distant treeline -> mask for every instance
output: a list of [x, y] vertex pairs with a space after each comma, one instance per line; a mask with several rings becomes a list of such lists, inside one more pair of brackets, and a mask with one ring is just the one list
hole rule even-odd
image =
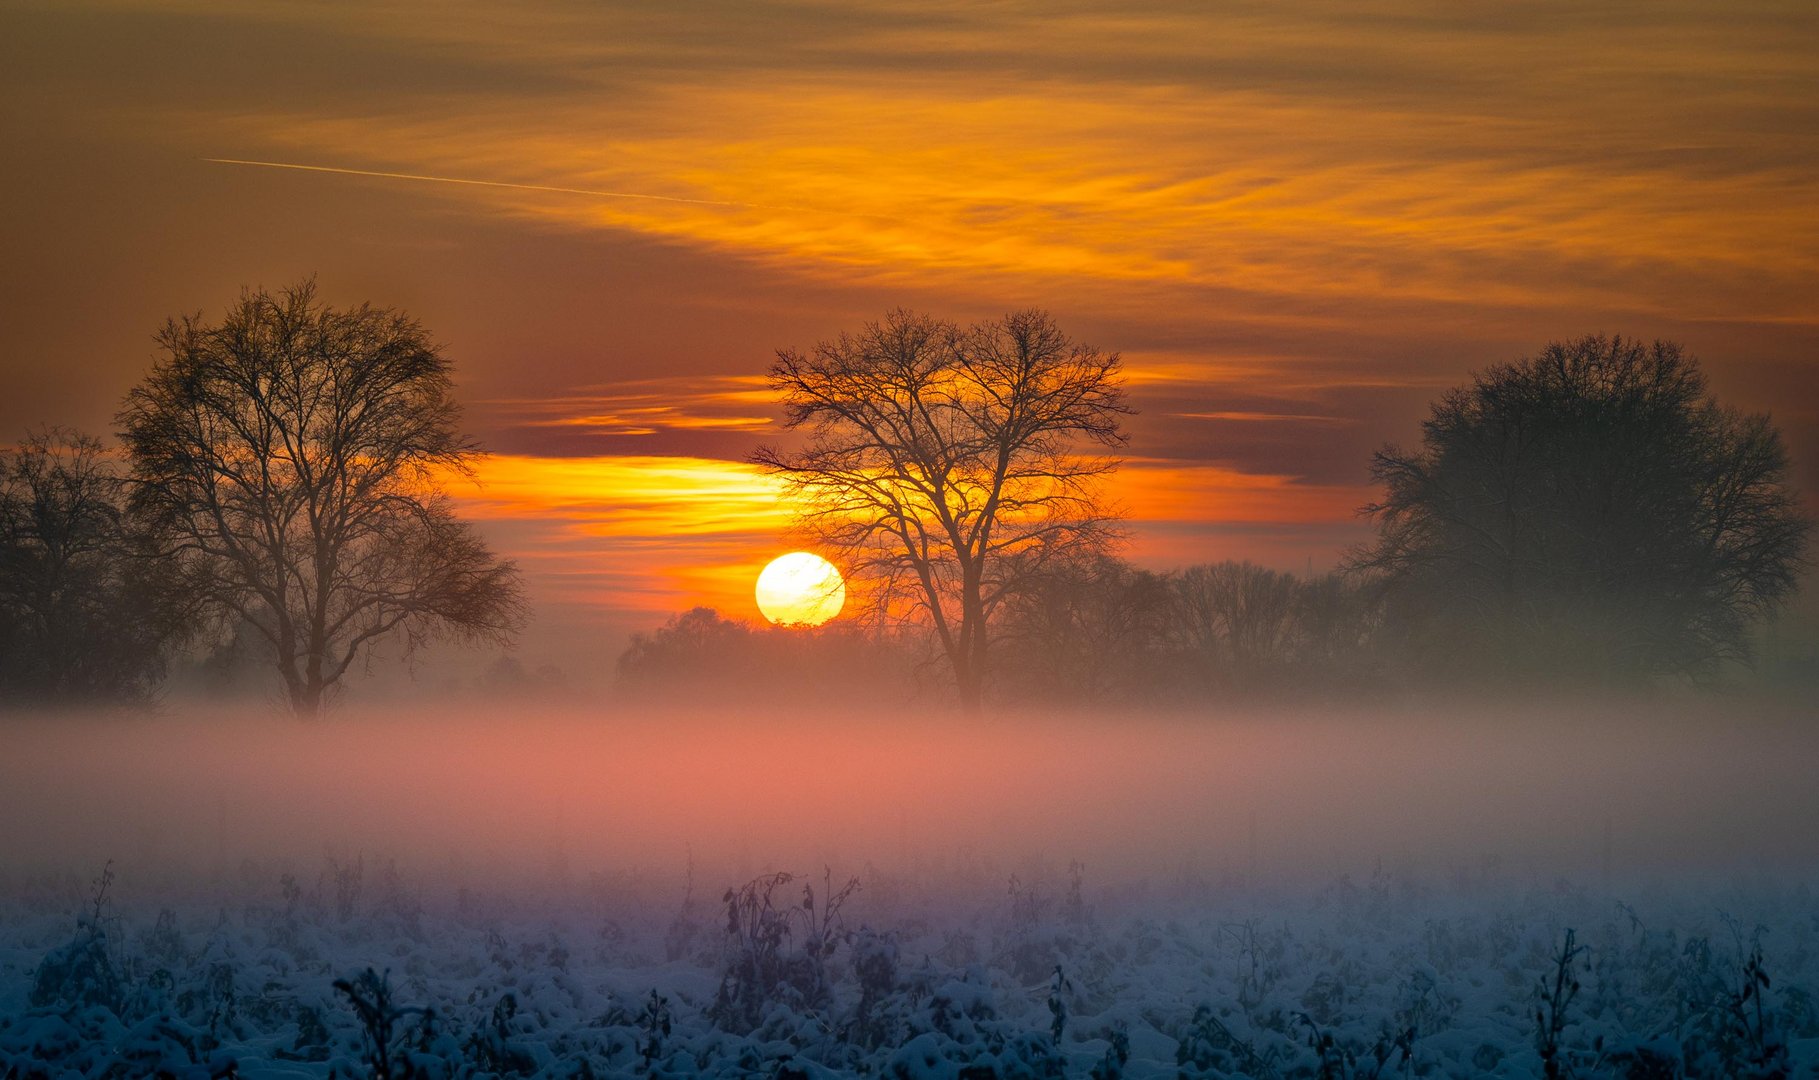
[[[1225, 561], [1158, 573], [1102, 556], [1085, 565], [1035, 583], [1008, 603], [998, 630], [988, 698], [996, 702], [1191, 705], [1197, 702], [1371, 695], [1418, 688], [1638, 689], [1659, 680], [1621, 679], [1592, 661], [1558, 665], [1550, 674], [1503, 659], [1438, 648], [1397, 617], [1383, 582], [1354, 572], [1289, 573], [1242, 561]], [[838, 624], [813, 629], [764, 627], [699, 606], [635, 637], [616, 665], [620, 691], [638, 697], [724, 701], [759, 696], [775, 701], [825, 702], [831, 693], [941, 699], [951, 692], [941, 658], [922, 633]], [[1735, 666], [1721, 677], [1765, 683], [1809, 682], [1819, 674], [1819, 642], [1809, 636], [1782, 642], [1754, 668]]]
[[[1337, 572], [1305, 578], [1243, 562], [1223, 562], [1164, 573], [1144, 570], [1107, 555], [1030, 581], [1003, 609], [994, 646], [990, 698], [1009, 701], [1190, 701], [1213, 694], [1271, 695], [1289, 689], [1364, 688], [1384, 682], [1380, 601]], [[938, 696], [949, 690], [942, 660], [922, 633], [838, 624], [817, 629], [761, 627], [699, 607], [637, 636], [618, 662], [620, 686], [633, 694], [713, 698], [753, 693], [824, 701], [831, 687], [905, 690]]]

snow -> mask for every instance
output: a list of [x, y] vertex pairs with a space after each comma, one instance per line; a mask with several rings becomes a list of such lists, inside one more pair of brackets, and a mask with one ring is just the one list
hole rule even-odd
[[[1570, 966], [1578, 987], [1561, 1009], [1560, 1061], [1578, 1075], [1642, 1075], [1654, 1065], [1688, 1076], [1819, 1074], [1819, 902], [1799, 883], [1644, 889], [1626, 898], [1562, 883], [1378, 875], [1303, 889], [1195, 882], [1095, 888], [1087, 881], [914, 886], [902, 879], [852, 895], [831, 929], [801, 905], [801, 877], [777, 888], [771, 916], [729, 930], [727, 916], [669, 886], [604, 878], [480, 889], [389, 870], [353, 884], [334, 870], [254, 865], [174, 890], [120, 877], [100, 904], [82, 879], [0, 878], [0, 1075], [12, 1077], [319, 1077], [372, 1075], [372, 1051], [342, 979], [362, 995], [390, 995], [382, 1010], [394, 1024], [389, 1060], [422, 1076], [532, 1076], [1250, 1077], [1545, 1075], [1538, 1020], [1568, 928], [1587, 949]], [[770, 971], [753, 1027], [715, 1011], [732, 971]], [[1758, 944], [1770, 984], [1745, 994], [1745, 965]], [[773, 946], [775, 965], [745, 964], [746, 950]], [[806, 940], [833, 943], [811, 956]]]

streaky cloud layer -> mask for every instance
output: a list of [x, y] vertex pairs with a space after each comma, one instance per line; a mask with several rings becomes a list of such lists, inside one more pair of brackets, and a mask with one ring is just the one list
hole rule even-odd
[[1051, 308], [1071, 334], [1126, 356], [1134, 405], [1132, 459], [1120, 481], [1136, 557], [1158, 567], [1228, 557], [1324, 568], [1357, 536], [1371, 448], [1413, 438], [1425, 402], [1478, 369], [1588, 331], [1677, 338], [1705, 360], [1724, 401], [1775, 413], [1809, 494], [1819, 482], [1819, 298], [1819, 6], [1771, 1], [1450, 6], [1379, 2], [900, 3], [480, 4], [74, 0], [9, 9], [0, 42], [0, 134], [31, 166], [0, 176], [0, 221], [18, 254], [0, 269], [0, 346], [12, 377], [0, 418], [13, 432], [46, 419], [105, 430], [113, 404], [143, 372], [144, 338], [164, 315], [223, 305], [237, 288], [320, 273], [327, 294], [407, 308], [448, 341], [478, 435], [500, 453], [458, 498], [534, 576], [542, 609], [641, 619], [703, 601], [749, 616], [750, 577], [786, 544], [787, 514], [743, 459], [758, 442], [784, 436], [760, 375], [777, 347], [807, 347], [902, 303], [964, 321], [1031, 304]]

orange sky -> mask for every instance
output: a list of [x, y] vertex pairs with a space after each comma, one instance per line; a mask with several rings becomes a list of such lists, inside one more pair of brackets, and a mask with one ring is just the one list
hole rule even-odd
[[1414, 2], [1129, 3], [379, 3], [57, 0], [0, 7], [0, 236], [1, 438], [43, 421], [100, 430], [150, 359], [150, 335], [168, 314], [220, 311], [244, 284], [278, 286], [315, 272], [331, 301], [398, 305], [420, 316], [457, 362], [470, 426], [497, 455], [458, 497], [529, 574], [540, 613], [526, 646], [611, 655], [624, 631], [698, 601], [754, 617], [748, 584], [765, 557], [789, 547], [774, 490], [739, 461], [776, 431], [760, 376], [777, 347], [805, 347], [902, 304], [964, 321], [1040, 304], [1080, 339], [1125, 354], [1139, 415], [1119, 495], [1132, 513], [1133, 557], [1155, 567], [1242, 556], [1290, 568], [1325, 565], [1357, 538], [1371, 449], [1416, 438], [1425, 402], [1475, 369], [1587, 331], [1678, 339], [1703, 358], [1726, 401], [1773, 412], [1795, 452], [1802, 487], [1819, 487], [1819, 8], [1807, 3], [1546, 3], [1464, 9]]

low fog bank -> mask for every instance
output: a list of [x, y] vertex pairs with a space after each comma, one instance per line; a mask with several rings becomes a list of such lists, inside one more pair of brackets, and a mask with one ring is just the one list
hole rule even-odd
[[1217, 882], [1312, 884], [1384, 870], [1444, 879], [1488, 872], [1544, 884], [1561, 877], [1612, 888], [1754, 878], [1804, 883], [1819, 869], [1819, 787], [1811, 781], [1819, 734], [1810, 708], [1717, 699], [1697, 704], [1574, 704], [1350, 710], [1250, 709], [1217, 715], [1032, 713], [969, 722], [878, 707], [831, 707], [818, 713], [476, 708], [355, 713], [303, 724], [260, 711], [187, 712], [151, 718], [8, 717], [0, 774], [0, 863], [10, 875], [95, 874], [107, 860], [142, 883], [220, 878], [250, 860], [312, 879], [327, 862], [393, 862], [416, 881], [532, 888], [611, 879], [679, 891], [689, 875], [708, 894], [767, 870], [816, 871], [1002, 890], [1007, 879], [1060, 881], [1077, 860], [1098, 884], [1195, 879]]

